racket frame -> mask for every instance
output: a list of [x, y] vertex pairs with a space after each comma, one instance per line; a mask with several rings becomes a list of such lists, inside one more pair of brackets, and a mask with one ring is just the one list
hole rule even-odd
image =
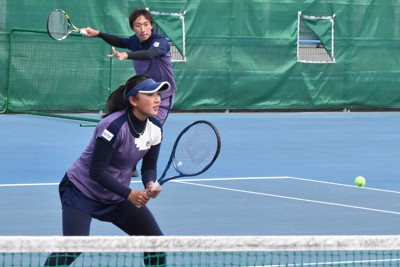
[[[71, 21], [70, 17], [69, 16], [64, 10], [60, 9], [54, 9], [49, 15], [47, 21], [46, 28], [47, 26], [47, 31], [50, 37], [55, 40], [60, 41], [65, 39], [73, 32], [82, 34], [83, 35], [88, 33], [86, 31], [76, 27]], [[51, 34], [49, 29], [50, 19], [56, 12], [61, 12], [63, 16], [64, 16], [66, 20], [68, 25], [67, 32], [62, 38], [56, 38]]]
[[[198, 120], [185, 127], [180, 133], [174, 143], [170, 157], [166, 166], [160, 178], [155, 183], [156, 187], [160, 186], [166, 182], [170, 180], [182, 177], [186, 177], [195, 176], [203, 173], [211, 167], [216, 160], [220, 152], [221, 146], [221, 142], [220, 135], [217, 129], [211, 122], [204, 120]], [[216, 136], [217, 142], [217, 148], [214, 156], [210, 163], [206, 166], [200, 171], [196, 173], [192, 174], [182, 174], [177, 167], [174, 160], [175, 156], [175, 152], [181, 138], [191, 127], [200, 123], [204, 123], [210, 126], [214, 132]], [[166, 178], [165, 177], [171, 165], [172, 164], [175, 170], [180, 175], [177, 175]]]

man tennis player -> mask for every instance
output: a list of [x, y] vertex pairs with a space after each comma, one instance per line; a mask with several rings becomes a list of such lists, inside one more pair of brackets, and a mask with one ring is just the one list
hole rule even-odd
[[[170, 47], [167, 39], [153, 31], [154, 19], [151, 14], [147, 9], [134, 9], [129, 18], [129, 24], [131, 29], [135, 34], [129, 37], [125, 38], [99, 31], [88, 27], [83, 29], [88, 33], [84, 35], [89, 37], [98, 36], [112, 46], [130, 50], [130, 52], [118, 52], [116, 49], [112, 55], [120, 60], [133, 60], [133, 66], [136, 74], [145, 75], [153, 79], [157, 82], [166, 81], [171, 85], [171, 89], [160, 93], [161, 101], [159, 111], [156, 117], [162, 125], [164, 124], [173, 105], [176, 89], [176, 83], [174, 77], [171, 59]], [[132, 176], [137, 176], [136, 168], [133, 168]]]
[[87, 31], [87, 37], [97, 36], [109, 44], [115, 47], [128, 49], [131, 52], [119, 52], [115, 50], [113, 56], [121, 60], [133, 60], [133, 64], [136, 74], [148, 76], [157, 82], [166, 81], [171, 85], [171, 89], [165, 92], [160, 93], [161, 99], [161, 103], [159, 112], [156, 117], [162, 125], [167, 118], [168, 114], [172, 107], [176, 89], [171, 59], [170, 47], [167, 39], [153, 31], [154, 20], [150, 12], [145, 9], [136, 9], [129, 15], [129, 22], [130, 28], [136, 33], [128, 38], [124, 38], [96, 30], [89, 27], [83, 29]]

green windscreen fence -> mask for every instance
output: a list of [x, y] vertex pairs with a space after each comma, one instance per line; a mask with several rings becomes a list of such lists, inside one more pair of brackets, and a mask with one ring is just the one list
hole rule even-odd
[[[303, 41], [305, 43], [309, 42], [309, 44], [314, 44], [318, 47], [321, 48], [322, 46], [332, 59], [335, 57], [333, 52], [334, 46], [334, 16], [317, 17], [315, 16], [307, 16], [300, 14], [299, 19], [299, 33], [301, 33], [301, 28], [302, 26], [309, 32], [304, 34], [306, 36], [299, 35], [299, 42]], [[304, 26], [300, 23], [304, 21]]]
[[179, 52], [182, 57], [185, 57], [186, 52], [185, 49], [185, 41], [186, 37], [185, 32], [185, 13], [167, 13], [157, 12], [151, 11], [157, 25], [157, 31], [162, 33], [164, 36], [168, 37]]
[[8, 42], [9, 35], [6, 33], [0, 33], [0, 86], [0, 112], [5, 110], [6, 108], [7, 94], [7, 85], [8, 65], [8, 48], [9, 40]]
[[7, 110], [14, 112], [28, 112], [59, 115], [66, 115], [80, 117], [84, 114], [84, 118], [91, 117], [96, 120], [103, 109], [107, 98], [110, 92], [110, 60], [103, 55], [109, 54], [108, 47], [100, 42], [92, 42], [87, 38], [73, 35], [61, 42], [49, 42], [47, 32], [18, 30], [12, 30], [10, 36], [10, 53], [8, 81], [8, 95]]
[[319, 20], [311, 19], [308, 18], [304, 20], [307, 25], [321, 40], [322, 45], [326, 48], [330, 55], [332, 56], [332, 37], [333, 35], [332, 30], [332, 26], [329, 20], [322, 20], [324, 19]]
[[226, 1], [221, 0], [195, 1], [184, 0], [163, 2], [126, 0], [112, 1], [101, 0], [76, 3], [57, 0], [47, 2], [2, 0], [0, 6], [0, 112], [23, 112], [57, 114], [71, 114], [98, 121], [108, 95], [134, 73], [131, 61], [111, 60], [105, 56], [111, 52], [111, 47], [98, 38], [86, 38], [74, 35], [60, 42], [50, 39], [45, 32], [46, 19], [51, 10], [58, 8], [66, 10], [75, 25], [81, 27], [90, 26], [105, 32], [126, 36], [132, 35], [128, 22], [129, 13], [136, 7], [146, 7], [153, 13], [156, 23], [155, 27], [168, 37], [173, 51], [173, 67], [178, 88], [173, 109], [177, 111], [282, 110], [400, 109], [399, 79], [400, 75], [400, 2], [395, 0], [375, 1], [348, 0], [338, 1], [298, 1], [294, 0]]

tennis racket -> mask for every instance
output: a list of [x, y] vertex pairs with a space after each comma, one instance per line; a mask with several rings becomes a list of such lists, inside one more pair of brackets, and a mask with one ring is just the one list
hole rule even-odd
[[[196, 121], [184, 128], [177, 138], [174, 144], [169, 160], [165, 169], [161, 176], [154, 184], [151, 190], [154, 190], [158, 188], [167, 181], [178, 178], [198, 175], [204, 172], [211, 167], [216, 160], [219, 154], [221, 146], [221, 142], [219, 133], [216, 127], [208, 121], [200, 120], [201, 121]], [[175, 175], [166, 177], [168, 172], [175, 170]]]
[[48, 17], [47, 22], [47, 31], [50, 37], [55, 40], [59, 41], [63, 40], [69, 35], [74, 32], [79, 33], [83, 35], [88, 33], [84, 30], [80, 29], [73, 25], [67, 13], [64, 11], [60, 9], [56, 9], [52, 11]]

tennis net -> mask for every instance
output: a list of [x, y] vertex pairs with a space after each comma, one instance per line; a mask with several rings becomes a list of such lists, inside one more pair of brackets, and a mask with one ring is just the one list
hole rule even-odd
[[[101, 236], [81, 237], [70, 237], [48, 236], [44, 237], [30, 236], [6, 236], [0, 237], [0, 266], [43, 266], [50, 254], [61, 258], [65, 255], [71, 256], [77, 256], [77, 252], [82, 252], [70, 266], [182, 266], [186, 267], [191, 266], [203, 267], [208, 266], [281, 266], [400, 266], [400, 236], [387, 235], [389, 236], [186, 236], [140, 237]], [[166, 264], [145, 265], [146, 257], [165, 257]], [[65, 266], [60, 262], [58, 266]]]

